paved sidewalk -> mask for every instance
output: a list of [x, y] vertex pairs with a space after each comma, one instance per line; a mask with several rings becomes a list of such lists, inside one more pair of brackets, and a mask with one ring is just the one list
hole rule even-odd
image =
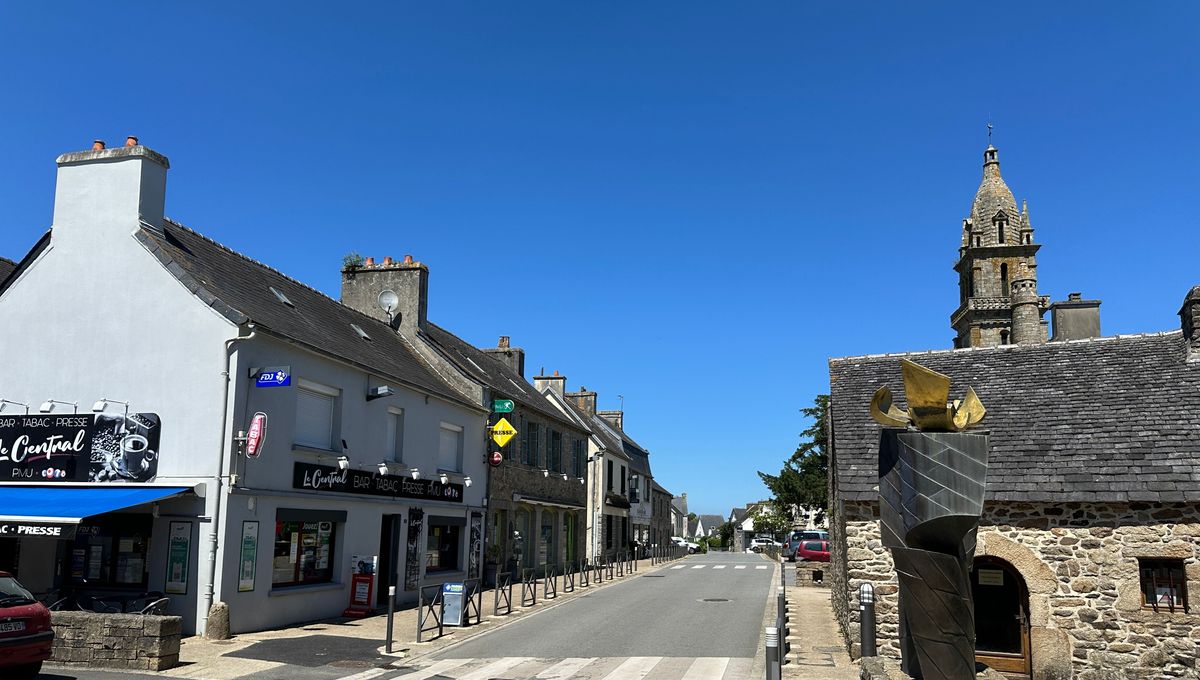
[[[829, 588], [809, 587], [793, 587], [794, 580], [790, 577], [787, 592], [790, 634], [787, 641], [792, 645], [782, 672], [784, 680], [858, 680], [860, 673], [858, 665], [851, 661], [845, 648], [832, 611]], [[795, 573], [794, 568], [788, 568], [788, 572]]]
[[[362, 670], [400, 664], [567, 602], [600, 589], [627, 582], [644, 574], [683, 563], [685, 558], [652, 566], [649, 559], [639, 561], [637, 571], [623, 577], [605, 578], [602, 584], [576, 589], [571, 593], [564, 593], [560, 575], [557, 598], [544, 601], [540, 580], [538, 584], [538, 605], [520, 608], [521, 584], [515, 583], [513, 589], [513, 612], [506, 616], [492, 617], [494, 592], [490, 589], [483, 592], [482, 624], [461, 628], [446, 628], [444, 637], [420, 643], [415, 642], [418, 612], [415, 607], [396, 612], [394, 619], [394, 653], [390, 656], [383, 653], [386, 636], [387, 615], [356, 619], [337, 618], [284, 629], [237, 635], [229, 641], [211, 641], [196, 637], [183, 640], [180, 653], [181, 666], [162, 672], [160, 676], [214, 680], [231, 680], [288, 666], [299, 666], [330, 677], [341, 677]], [[438, 632], [434, 630], [425, 634], [426, 638]]]

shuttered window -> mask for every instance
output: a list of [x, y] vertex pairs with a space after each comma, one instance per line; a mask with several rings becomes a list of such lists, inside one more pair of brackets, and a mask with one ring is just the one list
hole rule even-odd
[[438, 468], [442, 470], [461, 472], [461, 467], [463, 444], [463, 429], [458, 426], [442, 423], [440, 433]]
[[323, 449], [333, 449], [337, 398], [335, 390], [305, 382], [297, 387], [296, 420], [294, 444]]

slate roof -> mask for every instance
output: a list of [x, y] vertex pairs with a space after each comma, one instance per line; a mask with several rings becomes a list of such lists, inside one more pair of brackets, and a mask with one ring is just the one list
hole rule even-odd
[[656, 481], [652, 479], [651, 484], [652, 492], [656, 491], [669, 496], [674, 496], [667, 490]]
[[489, 355], [441, 327], [428, 323], [423, 329], [424, 336], [442, 351], [443, 355], [474, 380], [487, 386], [493, 391], [512, 399], [546, 417], [567, 425], [575, 426], [559, 412], [523, 377], [503, 362]]
[[3, 282], [16, 268], [16, 263], [0, 256], [0, 282]]
[[693, 537], [697, 535], [697, 529], [701, 521], [698, 516], [697, 519], [689, 520], [687, 521], [686, 532], [686, 536]]
[[707, 514], [697, 516], [699, 520], [708, 531], [712, 531], [718, 528], [727, 521], [727, 520], [717, 515]]
[[[443, 382], [428, 369], [405, 340], [385, 323], [356, 311], [305, 285], [175, 222], [164, 220], [162, 232], [144, 227], [135, 236], [187, 288], [233, 323], [253, 322], [266, 332], [284, 337], [362, 367], [369, 371], [459, 404], [480, 408]], [[293, 305], [284, 304], [270, 291], [272, 287], [284, 294]], [[357, 324], [371, 339], [362, 339], [350, 324]]]
[[630, 465], [631, 469], [641, 474], [648, 476], [652, 476], [649, 460], [649, 452], [641, 446], [626, 433], [622, 430], [618, 430], [622, 440], [622, 447], [627, 455], [630, 459]]
[[[593, 434], [598, 440], [603, 449], [608, 452], [620, 453], [622, 457], [628, 458], [624, 451], [623, 440], [618, 431], [609, 423], [597, 414], [589, 414], [579, 411], [581, 415], [590, 426]], [[575, 407], [568, 401], [569, 406]]]
[[833, 444], [839, 497], [848, 500], [876, 500], [879, 430], [867, 411], [873, 393], [881, 384], [890, 384], [898, 406], [905, 409], [899, 359], [903, 357], [952, 377], [951, 398], [960, 398], [969, 385], [974, 388], [989, 412], [979, 429], [992, 433], [986, 498], [993, 501], [1200, 502], [1200, 363], [1186, 363], [1186, 344], [1180, 331], [1022, 346], [1008, 346], [833, 359], [830, 368]]

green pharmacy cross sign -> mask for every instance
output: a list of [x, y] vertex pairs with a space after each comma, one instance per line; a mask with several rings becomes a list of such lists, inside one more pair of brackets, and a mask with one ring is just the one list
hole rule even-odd
[[507, 399], [495, 399], [493, 402], [493, 413], [511, 413], [514, 409], [514, 401]]

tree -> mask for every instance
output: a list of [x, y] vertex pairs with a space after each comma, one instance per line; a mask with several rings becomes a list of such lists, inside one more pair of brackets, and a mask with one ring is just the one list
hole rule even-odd
[[812, 424], [801, 433], [801, 441], [792, 455], [784, 464], [778, 475], [770, 475], [759, 471], [760, 477], [774, 496], [774, 505], [790, 513], [791, 508], [798, 507], [808, 511], [817, 511], [818, 522], [824, 517], [828, 507], [828, 484], [827, 427], [829, 395], [817, 395], [812, 406], [801, 410], [806, 417], [812, 418]]
[[697, 514], [693, 512], [689, 512], [687, 516], [688, 521], [690, 522], [694, 522], [697, 518]]
[[719, 537], [721, 546], [726, 547], [731, 546], [734, 533], [734, 526], [732, 522], [724, 522], [719, 528], [715, 537]]
[[777, 507], [767, 507], [760, 511], [754, 518], [754, 533], [759, 534], [766, 534], [774, 538], [787, 531], [791, 528], [792, 520], [790, 512], [785, 512]]

